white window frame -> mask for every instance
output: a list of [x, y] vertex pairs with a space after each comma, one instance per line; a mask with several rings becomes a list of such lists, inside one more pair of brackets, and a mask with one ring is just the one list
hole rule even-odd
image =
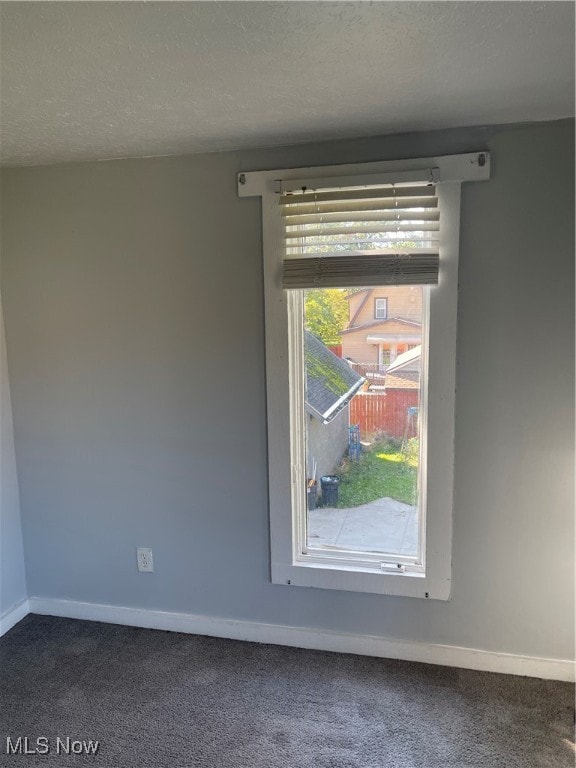
[[[386, 320], [388, 317], [388, 297], [376, 297], [374, 300], [374, 320]], [[378, 302], [385, 302], [384, 316], [380, 316], [379, 311]]]
[[[488, 180], [490, 173], [490, 156], [485, 151], [467, 154], [359, 164], [243, 173], [238, 174], [238, 192], [241, 197], [262, 196], [263, 247], [265, 302], [271, 579], [273, 583], [445, 600], [450, 598], [451, 583], [457, 294], [460, 217], [460, 182]], [[291, 350], [301, 348], [302, 323], [299, 319], [299, 292], [281, 289], [284, 231], [278, 198], [279, 192], [301, 188], [303, 182], [311, 187], [374, 184], [422, 180], [426, 173], [436, 183], [441, 215], [440, 270], [439, 285], [429, 292], [428, 339], [423, 339], [423, 350], [430, 348], [434, 353], [423, 360], [423, 376], [428, 386], [423, 388], [421, 419], [422, 445], [420, 494], [426, 505], [421, 520], [421, 567], [414, 569], [369, 560], [363, 565], [309, 555], [305, 550], [305, 470], [303, 404], [304, 365], [302, 356], [293, 355]]]

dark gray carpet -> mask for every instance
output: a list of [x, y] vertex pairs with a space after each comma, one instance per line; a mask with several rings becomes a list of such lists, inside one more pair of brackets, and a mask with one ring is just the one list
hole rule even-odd
[[[99, 768], [424, 768], [573, 768], [575, 755], [572, 749], [574, 689], [568, 684], [418, 664], [249, 643], [49, 617], [29, 616], [0, 640], [0, 766], [92, 766]], [[30, 736], [29, 748], [35, 747], [38, 735], [50, 738], [51, 753], [44, 755], [6, 755], [6, 737]], [[98, 756], [56, 754], [56, 737], [101, 741]]]

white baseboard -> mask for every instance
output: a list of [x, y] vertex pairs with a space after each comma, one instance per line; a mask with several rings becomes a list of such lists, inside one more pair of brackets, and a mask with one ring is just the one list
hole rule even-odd
[[377, 636], [348, 634], [325, 630], [243, 621], [189, 614], [36, 597], [28, 599], [31, 613], [104, 622], [240, 640], [419, 662], [509, 674], [574, 682], [576, 665], [570, 660], [522, 656], [461, 647], [384, 638]]
[[4, 635], [7, 632], [27, 615], [30, 613], [29, 602], [26, 598], [11, 608], [0, 615], [0, 637]]

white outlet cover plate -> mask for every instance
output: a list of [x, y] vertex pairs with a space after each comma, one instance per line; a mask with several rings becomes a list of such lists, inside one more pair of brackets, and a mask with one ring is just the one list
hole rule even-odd
[[139, 572], [154, 572], [152, 549], [148, 548], [137, 548], [137, 564]]

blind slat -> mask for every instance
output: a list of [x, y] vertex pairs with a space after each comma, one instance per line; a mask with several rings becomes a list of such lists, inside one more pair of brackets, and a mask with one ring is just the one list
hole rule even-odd
[[396, 199], [367, 200], [361, 204], [357, 201], [341, 201], [306, 203], [284, 207], [281, 214], [286, 217], [294, 215], [338, 212], [361, 212], [371, 210], [404, 210], [409, 209], [416, 210], [420, 208], [437, 208], [437, 197], [421, 197], [402, 200]]
[[338, 243], [335, 247], [332, 243], [330, 247], [313, 245], [304, 250], [295, 247], [287, 250], [287, 256], [286, 261], [296, 258], [319, 258], [325, 256], [329, 256], [335, 258], [341, 255], [359, 255], [362, 253], [374, 255], [387, 255], [391, 253], [426, 253], [431, 251], [435, 252], [438, 251], [438, 243], [433, 243], [429, 242], [425, 243], [404, 242], [394, 243], [388, 248], [380, 248], [376, 247], [370, 248], [370, 244], [363, 241], [357, 241], [351, 242]]
[[388, 236], [392, 234], [408, 232], [438, 232], [440, 228], [437, 222], [432, 223], [412, 224], [392, 224], [388, 223], [377, 226], [375, 225], [371, 226], [361, 225], [345, 227], [320, 227], [305, 229], [297, 229], [286, 231], [285, 238], [290, 239], [308, 240], [308, 239], [320, 236], [329, 238], [333, 236], [343, 234], [347, 235], [361, 233], [373, 234], [384, 233]]
[[409, 222], [428, 221], [439, 221], [440, 215], [438, 209], [428, 209], [426, 210], [382, 210], [347, 212], [334, 212], [326, 211], [318, 213], [286, 216], [286, 226], [314, 224], [347, 222], [351, 224], [355, 222], [374, 222], [405, 221]]

